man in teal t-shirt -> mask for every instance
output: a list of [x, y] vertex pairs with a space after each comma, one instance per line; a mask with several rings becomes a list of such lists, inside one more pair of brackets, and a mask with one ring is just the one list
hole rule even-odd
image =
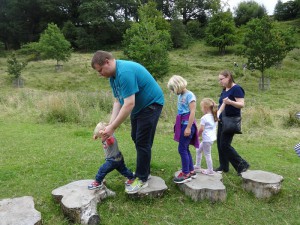
[[109, 124], [105, 129], [104, 136], [108, 137], [112, 135], [117, 128], [124, 122], [126, 118], [130, 115], [131, 125], [131, 137], [135, 144], [137, 155], [137, 162], [135, 174], [136, 178], [133, 183], [127, 182], [125, 191], [130, 194], [139, 192], [137, 191], [148, 186], [148, 182], [147, 182], [150, 172], [151, 151], [156, 129], [157, 123], [163, 107], [164, 102], [164, 98], [162, 90], [151, 74], [142, 65], [135, 62], [122, 60], [116, 60], [111, 53], [103, 51], [97, 51], [93, 56], [91, 64], [94, 69], [98, 71], [99, 75], [109, 79], [110, 83], [115, 99]]

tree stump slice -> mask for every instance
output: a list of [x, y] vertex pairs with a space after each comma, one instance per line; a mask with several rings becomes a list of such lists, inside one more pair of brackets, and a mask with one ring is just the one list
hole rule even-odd
[[52, 191], [52, 196], [56, 202], [60, 203], [63, 212], [65, 216], [76, 223], [83, 224], [96, 225], [100, 223], [100, 217], [97, 212], [97, 204], [101, 202], [101, 200], [111, 196], [115, 196], [115, 192], [111, 191], [104, 185], [102, 189], [89, 190], [87, 186], [93, 182], [93, 180], [79, 180], [58, 188]]
[[275, 194], [279, 192], [281, 188], [281, 184], [283, 180], [283, 177], [274, 173], [258, 170], [248, 170], [245, 172], [241, 173], [242, 179], [243, 177], [243, 182], [242, 187], [247, 191], [254, 193], [254, 195], [258, 198], [268, 198]]
[[26, 196], [17, 198], [9, 199], [4, 199], [0, 201], [0, 224], [3, 225], [41, 225], [42, 223], [41, 213], [34, 208], [34, 204], [33, 197], [29, 196]]
[[[192, 200], [196, 201], [200, 201], [206, 199], [210, 200], [211, 202], [224, 201], [226, 200], [226, 189], [223, 183], [222, 182], [222, 174], [216, 173], [213, 174], [215, 175], [205, 175], [201, 173], [197, 173], [197, 177], [189, 182], [181, 184], [178, 184], [180, 190], [184, 192], [187, 196], [191, 197]], [[176, 176], [182, 171], [177, 171], [174, 176]]]
[[156, 176], [151, 176], [151, 177], [148, 181], [148, 185], [146, 188], [142, 189], [138, 192], [134, 194], [128, 194], [129, 197], [137, 198], [150, 197], [150, 198], [161, 197], [167, 188], [165, 181], [161, 178]]

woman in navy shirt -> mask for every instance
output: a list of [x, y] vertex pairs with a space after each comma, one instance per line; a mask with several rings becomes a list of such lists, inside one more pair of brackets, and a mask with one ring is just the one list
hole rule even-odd
[[[235, 169], [239, 175], [244, 172], [248, 169], [250, 165], [243, 159], [231, 145], [233, 139], [234, 133], [222, 133], [222, 113], [220, 116], [220, 120], [218, 124], [217, 137], [217, 143], [219, 158], [220, 166], [214, 171], [225, 172], [229, 172], [229, 161]], [[242, 87], [235, 83], [232, 74], [228, 71], [225, 70], [219, 74], [219, 83], [224, 88], [219, 99], [219, 108], [223, 104], [222, 108], [224, 107], [227, 116], [241, 116], [241, 110], [244, 106], [244, 97], [245, 93]]]

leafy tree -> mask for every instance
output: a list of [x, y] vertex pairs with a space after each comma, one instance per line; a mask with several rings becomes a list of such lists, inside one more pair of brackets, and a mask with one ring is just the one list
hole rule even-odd
[[170, 25], [168, 22], [163, 16], [162, 12], [156, 9], [157, 5], [154, 1], [149, 1], [147, 4], [143, 5], [138, 9], [138, 13], [140, 21], [149, 22], [151, 22], [156, 25], [155, 26], [157, 30], [163, 30], [170, 31]]
[[269, 17], [266, 16], [261, 19], [253, 19], [247, 24], [247, 28], [243, 42], [244, 47], [242, 53], [248, 60], [248, 65], [252, 65], [254, 69], [259, 70], [262, 74], [261, 81], [262, 79], [262, 90], [265, 86], [265, 78], [264, 76], [265, 70], [281, 62], [285, 57], [289, 51], [293, 49], [295, 45], [295, 41], [294, 34], [293, 30], [288, 29], [284, 30], [276, 29], [274, 24]]
[[22, 62], [17, 59], [15, 53], [12, 53], [8, 59], [7, 60], [8, 65], [7, 69], [8, 68], [7, 72], [16, 80], [18, 88], [20, 86], [21, 72], [27, 65], [27, 63], [26, 61]]
[[197, 1], [191, 0], [175, 0], [175, 7], [180, 13], [182, 17], [183, 21], [185, 25], [191, 20], [197, 20], [202, 23], [206, 23], [208, 18], [207, 15], [209, 11], [213, 11], [213, 12], [217, 11], [220, 7], [220, 0], [195, 0]]
[[78, 28], [76, 28], [76, 27], [70, 20], [66, 22], [65, 22], [63, 27], [62, 32], [65, 38], [71, 43], [72, 47], [77, 49], [78, 47], [77, 43], [76, 42], [78, 38]]
[[[157, 13], [154, 7], [155, 5], [151, 3], [150, 5], [141, 6], [139, 9], [139, 14], [141, 19], [139, 23], [133, 23], [131, 27], [127, 29], [125, 34], [123, 43], [125, 47], [124, 48], [124, 54], [130, 59], [140, 63], [145, 66], [156, 79], [160, 79], [164, 77], [167, 73], [169, 68], [169, 63], [168, 50], [170, 47], [171, 41], [170, 34], [168, 30], [164, 29], [159, 30], [157, 27], [164, 27], [162, 26], [157, 26], [162, 24], [160, 23], [156, 23], [157, 21], [161, 21], [162, 15], [161, 13], [158, 19], [155, 15], [155, 18], [151, 17]], [[156, 12], [155, 14], [148, 13], [148, 9], [152, 12]]]
[[195, 39], [200, 39], [204, 37], [205, 35], [205, 28], [199, 21], [195, 20], [192, 20], [188, 22], [186, 26], [187, 28], [187, 30], [190, 36]]
[[184, 25], [180, 19], [176, 18], [171, 21], [171, 37], [174, 49], [175, 48], [184, 48], [188, 47], [189, 41], [190, 43], [190, 38], [187, 32], [186, 26]]
[[49, 25], [48, 23], [48, 27], [42, 34], [38, 43], [38, 48], [41, 53], [43, 58], [48, 59], [53, 59], [57, 60], [57, 66], [59, 63], [59, 61], [68, 61], [71, 55], [72, 50], [70, 42], [66, 40], [64, 36], [60, 30], [57, 26], [56, 24], [50, 23]]
[[283, 21], [293, 19], [297, 17], [297, 13], [299, 16], [299, 5], [296, 5], [300, 3], [296, 1], [290, 1], [283, 3], [279, 0], [275, 6], [274, 12], [274, 16], [276, 20]]
[[208, 46], [218, 47], [219, 51], [219, 53], [224, 54], [225, 54], [226, 45], [227, 46], [229, 46], [234, 45], [237, 40], [235, 34], [236, 34], [236, 30], [234, 22], [232, 15], [230, 11], [225, 11], [227, 12], [219, 12], [213, 15], [213, 16], [209, 22], [206, 31], [206, 35], [205, 39]]
[[256, 2], [252, 0], [248, 1], [244, 1], [238, 4], [238, 5], [234, 12], [235, 16], [234, 18], [236, 26], [240, 26], [245, 24], [249, 21], [254, 18], [261, 18], [265, 15], [267, 15], [265, 7], [262, 4], [261, 6]]

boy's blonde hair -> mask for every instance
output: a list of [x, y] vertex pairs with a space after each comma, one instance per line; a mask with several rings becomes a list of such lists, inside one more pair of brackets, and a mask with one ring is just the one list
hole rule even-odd
[[169, 80], [167, 85], [168, 89], [175, 93], [175, 94], [179, 94], [183, 92], [182, 91], [187, 87], [187, 81], [182, 77], [178, 75], [173, 75]]
[[203, 98], [200, 103], [200, 106], [202, 106], [211, 110], [212, 113], [214, 118], [214, 121], [217, 122], [218, 120], [217, 114], [218, 108], [217, 104], [210, 98]]
[[93, 133], [95, 136], [100, 137], [99, 134], [100, 136], [99, 132], [100, 130], [104, 130], [104, 129], [107, 125], [107, 123], [101, 122], [99, 122], [96, 126]]

